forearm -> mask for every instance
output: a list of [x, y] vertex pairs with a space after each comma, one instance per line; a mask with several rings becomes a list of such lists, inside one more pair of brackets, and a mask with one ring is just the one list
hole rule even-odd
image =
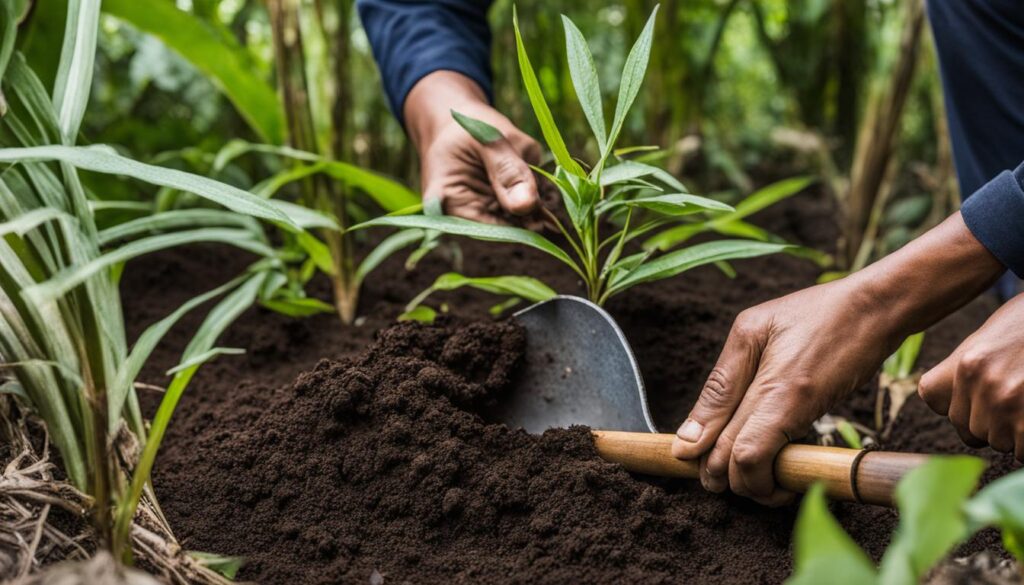
[[923, 330], [967, 303], [992, 285], [1007, 268], [973, 235], [958, 212], [903, 248], [850, 277], [851, 285], [862, 291], [861, 297], [865, 305], [887, 313], [895, 336], [899, 338]]

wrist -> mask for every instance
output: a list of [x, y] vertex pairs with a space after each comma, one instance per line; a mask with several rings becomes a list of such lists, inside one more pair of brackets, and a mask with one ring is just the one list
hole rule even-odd
[[467, 76], [451, 71], [434, 71], [425, 76], [413, 86], [406, 98], [403, 108], [403, 114], [410, 138], [420, 155], [441, 131], [452, 121], [451, 110], [467, 113], [481, 106], [489, 107], [486, 95], [481, 87]]
[[886, 326], [891, 327], [894, 335], [900, 338], [925, 329], [962, 306], [994, 284], [1006, 269], [970, 232], [958, 212], [903, 248], [850, 277], [858, 302], [868, 310], [884, 315]]

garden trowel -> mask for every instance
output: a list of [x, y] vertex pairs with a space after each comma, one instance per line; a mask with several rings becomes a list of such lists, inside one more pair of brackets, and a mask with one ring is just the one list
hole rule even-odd
[[[599, 456], [634, 472], [657, 476], [699, 478], [698, 461], [679, 461], [669, 453], [673, 434], [659, 434], [651, 415], [642, 376], [632, 350], [614, 319], [604, 309], [580, 297], [559, 296], [518, 311], [512, 318], [525, 329], [527, 337], [526, 363], [511, 391], [503, 395], [493, 412], [494, 418], [512, 427], [521, 427], [531, 434], [578, 424], [591, 427]], [[791, 491], [804, 492], [815, 482], [823, 482], [832, 498], [891, 506], [893, 489], [902, 475], [927, 460], [925, 455], [793, 444], [782, 449], [775, 462], [776, 481]]]

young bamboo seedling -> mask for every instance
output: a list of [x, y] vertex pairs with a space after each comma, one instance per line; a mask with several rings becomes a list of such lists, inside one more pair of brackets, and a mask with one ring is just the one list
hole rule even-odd
[[[376, 218], [355, 228], [378, 226], [425, 229], [487, 241], [510, 243], [532, 247], [556, 258], [579, 276], [591, 301], [600, 304], [638, 284], [668, 278], [704, 264], [714, 264], [731, 271], [725, 262], [795, 249], [740, 221], [745, 211], [713, 199], [691, 194], [679, 180], [658, 167], [625, 158], [630, 149], [616, 151], [615, 145], [640, 90], [649, 59], [657, 7], [625, 60], [611, 126], [606, 126], [596, 66], [582, 33], [566, 16], [562, 16], [570, 73], [579, 101], [599, 148], [600, 155], [587, 170], [570, 154], [545, 100], [521, 37], [518, 19], [513, 11], [518, 60], [525, 88], [544, 137], [557, 162], [553, 172], [534, 167], [558, 188], [568, 219], [568, 225], [547, 209], [542, 210], [565, 239], [563, 247], [537, 233], [516, 227], [484, 224], [453, 217], [418, 215]], [[714, 229], [744, 238], [707, 242], [661, 253], [683, 240], [671, 230], [689, 227], [697, 233]], [[454, 119], [480, 143], [490, 143], [503, 137], [499, 130], [483, 122], [453, 111]], [[631, 245], [636, 239], [657, 233], [676, 238], [664, 245], [650, 245], [636, 252]], [[807, 185], [805, 180], [798, 180], [748, 205], [752, 209], [761, 201], [782, 198], [778, 193], [788, 190], [790, 195]], [[715, 217], [727, 219], [722, 224], [714, 223]], [[520, 277], [506, 276], [506, 284]]]
[[[875, 427], [883, 440], [889, 437], [896, 419], [909, 397], [917, 392], [921, 372], [914, 370], [923, 343], [924, 333], [922, 332], [910, 336], [904, 341], [893, 355], [886, 359], [879, 377], [874, 416]], [[884, 417], [885, 397], [889, 398], [888, 417]]]

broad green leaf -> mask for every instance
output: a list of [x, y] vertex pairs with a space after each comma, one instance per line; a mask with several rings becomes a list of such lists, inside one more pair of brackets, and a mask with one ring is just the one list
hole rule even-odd
[[227, 97], [262, 140], [277, 144], [284, 143], [284, 113], [273, 86], [259, 75], [245, 49], [230, 37], [218, 33], [196, 16], [177, 8], [173, 2], [166, 0], [103, 0], [103, 11], [129, 23], [143, 32], [154, 35], [196, 67]]
[[357, 289], [365, 279], [368, 274], [374, 270], [391, 255], [423, 239], [426, 232], [420, 229], [409, 229], [399, 231], [386, 238], [374, 247], [357, 267], [354, 278]]
[[56, 274], [49, 280], [26, 289], [23, 294], [27, 297], [39, 301], [58, 298], [94, 275], [114, 265], [148, 253], [192, 243], [220, 243], [232, 245], [263, 256], [274, 256], [274, 250], [262, 242], [253, 240], [250, 232], [244, 230], [220, 228], [202, 228], [194, 230], [164, 234], [133, 241], [82, 264], [69, 267]]
[[168, 187], [192, 193], [240, 213], [291, 224], [291, 220], [275, 206], [241, 189], [200, 176], [173, 169], [144, 164], [113, 153], [110, 149], [93, 147], [42, 146], [26, 148], [0, 148], [0, 162], [12, 163], [57, 160], [81, 169], [108, 174], [128, 176], [156, 185]]
[[461, 126], [478, 142], [486, 145], [503, 139], [504, 135], [496, 128], [485, 122], [462, 114], [452, 109], [451, 114], [457, 123]]
[[68, 145], [74, 144], [87, 106], [92, 82], [99, 22], [100, 0], [69, 0], [64, 41], [54, 89], [53, 102], [58, 115], [59, 124], [64, 143]]
[[430, 324], [434, 323], [437, 313], [435, 310], [426, 306], [420, 305], [399, 315], [398, 321], [416, 321], [421, 323]]
[[969, 524], [969, 531], [973, 533], [985, 527], [994, 526], [999, 528], [1003, 534], [1004, 545], [1019, 563], [1024, 562], [1024, 508], [1024, 472], [1018, 470], [994, 481], [982, 489], [977, 495], [967, 502], [964, 508]]
[[522, 38], [515, 6], [513, 4], [513, 24], [516, 40], [518, 61], [525, 88], [545, 139], [558, 164], [574, 175], [585, 178], [586, 174], [577, 162], [570, 155], [559, 130], [555, 123], [541, 90], [540, 85], [529, 59]]
[[353, 227], [353, 230], [376, 227], [414, 228], [439, 231], [447, 234], [464, 236], [479, 240], [526, 245], [544, 252], [575, 268], [575, 264], [565, 251], [539, 234], [525, 229], [507, 226], [493, 225], [475, 222], [460, 218], [445, 216], [438, 217], [419, 215], [380, 217]]
[[607, 137], [598, 75], [592, 54], [583, 35], [571, 20], [562, 14], [563, 27], [565, 32], [568, 64], [571, 78], [582, 108], [598, 143], [599, 151], [604, 152]]
[[284, 298], [264, 300], [260, 303], [266, 308], [290, 317], [300, 318], [325, 313], [334, 313], [336, 310], [333, 306], [318, 299], [305, 297], [301, 298]]
[[668, 278], [693, 268], [714, 262], [737, 259], [749, 258], [777, 253], [786, 250], [789, 246], [782, 244], [766, 243], [743, 240], [719, 240], [700, 244], [671, 252], [639, 266], [611, 284], [608, 296], [640, 283]]
[[604, 162], [608, 157], [624, 124], [627, 114], [638, 94], [646, 72], [651, 50], [655, 22], [659, 6], [655, 6], [645, 26], [626, 59], [620, 81], [619, 92], [612, 127], [601, 160], [597, 168], [600, 172]]
[[895, 499], [900, 511], [899, 523], [891, 543], [881, 561], [881, 583], [888, 585], [915, 583], [953, 548], [970, 534], [967, 519], [963, 506], [975, 488], [986, 463], [976, 457], [964, 456], [936, 457], [907, 474], [897, 485]]
[[794, 531], [794, 574], [786, 581], [786, 585], [820, 585], [826, 583], [833, 585], [870, 585], [878, 582], [874, 566], [867, 556], [845, 532], [828, 510], [823, 485], [816, 482], [804, 497]]

